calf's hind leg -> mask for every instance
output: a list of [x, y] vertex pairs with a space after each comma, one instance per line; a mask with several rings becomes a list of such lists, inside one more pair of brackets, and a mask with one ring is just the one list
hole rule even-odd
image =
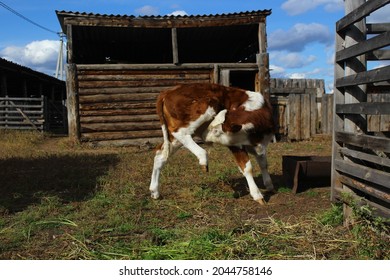
[[248, 152], [254, 155], [259, 166], [262, 174], [263, 183], [266, 188], [268, 192], [275, 192], [271, 177], [270, 176], [268, 170], [267, 154], [266, 150], [268, 142], [264, 142], [255, 147], [250, 146], [246, 147]]
[[168, 160], [169, 156], [173, 155], [181, 146], [181, 142], [176, 141], [171, 142], [165, 142], [156, 149], [156, 154], [154, 158], [154, 162], [150, 186], [149, 190], [150, 190], [152, 198], [157, 199], [160, 197], [159, 187], [160, 185], [159, 180], [160, 182], [160, 176], [162, 169]]
[[249, 156], [247, 152], [244, 148], [240, 148], [233, 146], [229, 147], [235, 158], [236, 162], [239, 167], [240, 170], [246, 179], [249, 188], [250, 194], [254, 200], [261, 204], [261, 205], [265, 205], [266, 204], [262, 194], [261, 193], [254, 180], [253, 175], [252, 165]]

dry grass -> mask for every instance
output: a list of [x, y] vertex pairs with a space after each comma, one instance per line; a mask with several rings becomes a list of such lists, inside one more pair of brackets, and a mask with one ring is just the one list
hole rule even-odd
[[284, 184], [281, 175], [281, 156], [303, 154], [330, 155], [330, 140], [326, 139], [295, 143], [272, 143], [269, 148], [269, 167], [272, 178], [280, 191], [269, 199], [268, 207], [261, 207], [252, 201], [247, 191], [245, 182], [225, 148], [217, 146], [210, 151], [210, 174], [202, 173], [194, 157], [185, 150], [180, 150], [165, 168], [162, 177], [162, 200], [154, 201], [149, 198], [148, 184], [153, 161], [153, 151], [143, 151], [137, 148], [101, 148], [97, 149], [71, 143], [65, 138], [57, 138], [29, 132], [25, 133], [5, 131], [0, 137], [2, 148], [0, 152], [0, 259], [361, 259], [390, 259], [388, 236], [375, 224], [362, 220], [351, 230], [341, 226], [341, 208], [329, 202], [329, 188], [311, 189], [294, 196]]

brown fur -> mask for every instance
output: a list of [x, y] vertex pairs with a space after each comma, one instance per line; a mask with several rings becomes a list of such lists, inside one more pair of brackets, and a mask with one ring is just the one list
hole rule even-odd
[[162, 124], [166, 124], [170, 134], [171, 139], [171, 132], [176, 132], [179, 128], [188, 126], [190, 122], [196, 119], [206, 111], [208, 107], [213, 107], [216, 112], [217, 113], [224, 109], [235, 110], [245, 102], [248, 98], [244, 90], [240, 89], [227, 87], [216, 84], [183, 84], [163, 92], [158, 96], [157, 103], [157, 113]]
[[276, 128], [274, 120], [272, 116], [272, 108], [269, 102], [266, 100], [264, 106], [260, 109], [252, 111], [245, 111], [243, 107], [239, 107], [238, 109], [234, 110], [228, 110], [226, 114], [225, 120], [222, 126], [223, 131], [226, 132], [236, 133], [241, 129], [243, 124], [252, 123], [255, 127], [248, 132], [248, 136], [252, 144], [254, 145], [258, 143], [262, 140], [264, 134], [271, 134], [275, 133], [275, 128]]

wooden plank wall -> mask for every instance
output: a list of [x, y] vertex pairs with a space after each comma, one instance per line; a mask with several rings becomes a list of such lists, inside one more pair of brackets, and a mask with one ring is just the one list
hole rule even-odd
[[152, 143], [161, 141], [161, 127], [156, 113], [155, 104], [158, 94], [163, 90], [181, 83], [210, 82], [213, 72], [209, 69], [162, 69], [148, 70], [125, 68], [114, 68], [104, 69], [100, 66], [77, 66], [77, 71], [79, 102], [80, 133], [81, 141], [94, 142], [98, 145], [141, 145], [145, 143]]
[[[330, 134], [329, 126], [331, 127], [330, 119], [328, 114], [332, 112], [332, 107], [328, 106], [329, 101], [333, 95], [325, 95], [324, 80], [314, 79], [271, 79], [270, 87], [271, 95], [271, 103], [273, 103], [275, 118], [278, 122], [278, 133], [287, 137], [288, 140], [293, 141], [305, 140], [309, 139], [315, 135], [321, 133]], [[326, 115], [323, 115], [322, 103], [325, 102]]]

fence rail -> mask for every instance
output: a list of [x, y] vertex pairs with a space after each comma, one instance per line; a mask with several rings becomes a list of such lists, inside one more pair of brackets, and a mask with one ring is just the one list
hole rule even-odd
[[36, 98], [8, 97], [0, 97], [0, 129], [30, 129], [42, 131], [44, 130], [45, 120], [45, 103], [44, 96]]

